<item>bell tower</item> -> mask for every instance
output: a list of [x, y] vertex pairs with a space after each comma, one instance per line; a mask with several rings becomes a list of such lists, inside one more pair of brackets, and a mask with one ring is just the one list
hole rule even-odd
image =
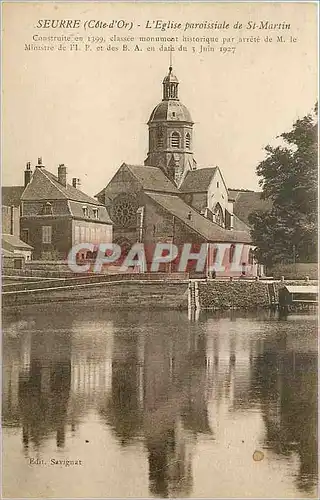
[[196, 163], [193, 157], [193, 122], [190, 114], [188, 110], [179, 100], [179, 82], [177, 78], [173, 73], [172, 65], [170, 65], [169, 70], [163, 81], [163, 96], [162, 100], [154, 109], [151, 114], [148, 122], [149, 132], [149, 145], [148, 154], [144, 164], [147, 166], [153, 166], [161, 168], [168, 177], [179, 187], [187, 171], [196, 169]]

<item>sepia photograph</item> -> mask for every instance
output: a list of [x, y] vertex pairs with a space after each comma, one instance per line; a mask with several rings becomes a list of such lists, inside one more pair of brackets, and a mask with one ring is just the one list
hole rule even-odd
[[2, 498], [74, 499], [145, 498], [319, 499], [318, 476], [318, 69], [319, 5], [316, 1], [259, 2], [179, 1], [94, 2], [88, 1], [2, 2], [2, 133], [1, 140], [2, 276]]

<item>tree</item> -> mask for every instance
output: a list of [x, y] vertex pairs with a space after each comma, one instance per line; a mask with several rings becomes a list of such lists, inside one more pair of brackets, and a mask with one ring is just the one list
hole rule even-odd
[[265, 147], [266, 157], [258, 166], [256, 170], [259, 177], [259, 184], [262, 188], [262, 198], [271, 200], [273, 206], [268, 212], [257, 211], [252, 213], [249, 218], [252, 229], [251, 233], [256, 250], [256, 256], [259, 262], [271, 266], [277, 263], [304, 262], [316, 262], [317, 256], [317, 198], [318, 166], [318, 145], [317, 140], [318, 130], [317, 126], [318, 106], [316, 105], [313, 112], [295, 122], [291, 131], [281, 134], [283, 145], [273, 147], [269, 145]]

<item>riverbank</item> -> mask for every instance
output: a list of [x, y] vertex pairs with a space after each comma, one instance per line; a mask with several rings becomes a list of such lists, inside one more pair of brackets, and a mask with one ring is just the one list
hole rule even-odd
[[277, 305], [279, 288], [289, 284], [317, 285], [317, 281], [300, 281], [294, 280], [282, 281], [234, 279], [235, 280], [190, 280], [184, 275], [166, 275], [156, 274], [132, 275], [88, 276], [59, 279], [53, 279], [8, 283], [3, 286], [2, 301], [3, 307], [12, 308], [32, 304], [37, 305], [50, 302], [74, 302], [89, 301], [97, 298], [112, 309], [127, 308], [145, 309], [147, 308], [188, 310], [186, 309], [211, 310], [219, 310], [238, 309], [251, 310], [271, 307]]
[[229, 281], [217, 281], [215, 280], [198, 282], [199, 309], [204, 310], [237, 309], [246, 309], [244, 310], [275, 307], [279, 304], [279, 290], [287, 285], [314, 285], [318, 285], [317, 280], [284, 280], [258, 280], [250, 281], [240, 279]]
[[71, 284], [67, 284], [55, 286], [43, 286], [48, 283], [42, 283], [32, 290], [29, 286], [26, 290], [4, 291], [2, 295], [2, 299], [3, 307], [17, 307], [25, 305], [37, 305], [50, 302], [87, 302], [93, 299], [98, 299], [105, 305], [109, 305], [111, 309], [126, 308], [139, 308], [188, 309], [188, 281], [183, 280], [179, 281], [162, 281], [122, 280], [120, 281], [103, 281], [99, 283]]

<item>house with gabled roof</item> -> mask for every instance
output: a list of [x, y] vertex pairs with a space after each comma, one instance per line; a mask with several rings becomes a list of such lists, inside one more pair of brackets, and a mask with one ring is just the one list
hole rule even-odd
[[95, 244], [112, 242], [112, 223], [106, 208], [100, 202], [84, 193], [78, 188], [79, 180], [74, 178], [71, 185], [67, 181], [67, 168], [62, 164], [58, 167], [57, 176], [45, 168], [40, 157], [32, 173], [30, 162], [28, 163], [25, 172], [25, 187], [21, 196], [20, 234], [23, 241], [33, 246], [33, 259], [39, 259], [44, 258], [50, 260], [65, 259], [73, 246], [79, 243], [91, 243]]
[[[241, 262], [248, 270], [248, 274], [257, 274], [257, 268], [253, 261], [253, 250], [248, 223], [233, 213], [233, 202], [219, 167], [198, 168], [193, 152], [193, 122], [189, 110], [180, 102], [178, 89], [179, 83], [170, 66], [168, 75], [163, 79], [163, 99], [153, 110], [148, 121], [149, 135], [149, 148], [144, 165], [134, 165], [123, 163], [105, 188], [96, 195], [97, 199], [106, 206], [113, 223], [114, 239], [125, 251], [138, 241], [144, 243], [147, 250], [153, 248], [159, 242], [170, 242], [179, 247], [188, 242], [195, 248], [204, 243], [224, 243], [229, 249], [226, 253], [226, 274], [233, 274], [230, 270], [234, 255], [236, 243], [242, 245]], [[209, 268], [215, 257], [213, 253], [207, 262]]]

